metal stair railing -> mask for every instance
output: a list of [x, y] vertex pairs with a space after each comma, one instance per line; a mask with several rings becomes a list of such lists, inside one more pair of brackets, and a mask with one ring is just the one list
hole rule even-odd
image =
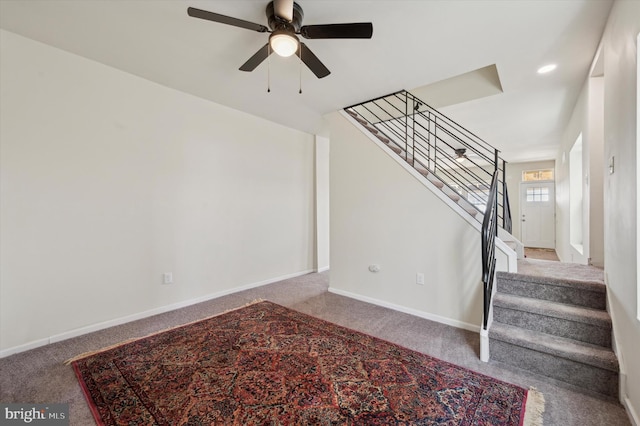
[[[491, 182], [495, 173], [497, 177], [496, 196], [498, 207], [498, 215], [505, 230], [511, 233], [511, 218], [505, 179], [506, 161], [500, 158], [498, 150], [476, 135], [405, 90], [397, 92], [347, 107], [345, 110], [362, 122], [364, 126], [375, 131], [378, 137], [401, 149], [401, 155], [404, 160], [418, 170], [423, 169], [435, 175], [451, 190], [457, 192], [480, 212], [484, 213], [488, 208]], [[464, 149], [464, 161], [460, 161], [460, 153]]]

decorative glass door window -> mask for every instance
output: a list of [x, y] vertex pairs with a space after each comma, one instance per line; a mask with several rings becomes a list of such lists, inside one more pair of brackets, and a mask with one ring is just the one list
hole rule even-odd
[[540, 170], [531, 170], [522, 172], [522, 182], [539, 181], [549, 181], [554, 179], [554, 169], [542, 169]]
[[533, 187], [531, 188], [526, 188], [526, 202], [549, 202], [549, 187]]

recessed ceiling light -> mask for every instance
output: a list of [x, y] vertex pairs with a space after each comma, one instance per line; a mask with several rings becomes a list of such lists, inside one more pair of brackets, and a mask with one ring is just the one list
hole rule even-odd
[[546, 65], [538, 69], [537, 72], [540, 74], [545, 74], [550, 72], [556, 69], [558, 65], [554, 64], [548, 64], [550, 65]]

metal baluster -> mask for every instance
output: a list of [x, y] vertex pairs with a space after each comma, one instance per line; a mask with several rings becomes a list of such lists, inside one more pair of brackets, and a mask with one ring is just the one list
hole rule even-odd
[[431, 111], [428, 111], [427, 118], [427, 169], [430, 169], [431, 157], [431, 121], [432, 123], [431, 115]]
[[434, 174], [436, 174], [437, 168], [437, 143], [438, 139], [437, 134], [438, 127], [437, 126], [437, 116], [435, 116], [434, 119], [434, 158], [433, 163], [434, 161], [433, 170]]
[[404, 124], [405, 132], [405, 161], [409, 162], [408, 161], [408, 152], [409, 154], [408, 145], [408, 98], [409, 94], [405, 90], [405, 112], [404, 116], [405, 126]]

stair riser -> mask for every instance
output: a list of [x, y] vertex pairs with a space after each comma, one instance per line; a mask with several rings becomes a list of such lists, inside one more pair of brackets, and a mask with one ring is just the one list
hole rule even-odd
[[562, 287], [548, 284], [549, 283], [538, 283], [526, 281], [521, 281], [499, 277], [497, 281], [498, 291], [505, 293], [527, 297], [586, 307], [603, 310], [606, 309], [606, 293], [591, 291], [581, 288]]
[[611, 347], [611, 328], [598, 326], [561, 318], [547, 316], [535, 313], [521, 311], [494, 305], [494, 321], [522, 328], [554, 335], [609, 348]]
[[490, 348], [492, 360], [498, 361], [567, 383], [580, 387], [586, 390], [617, 398], [618, 394], [618, 373], [569, 360], [497, 340], [492, 339]]

